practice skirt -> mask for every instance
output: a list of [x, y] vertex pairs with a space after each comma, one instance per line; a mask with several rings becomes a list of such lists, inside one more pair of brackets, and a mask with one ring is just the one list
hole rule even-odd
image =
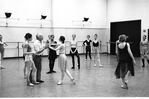
[[67, 67], [67, 58], [65, 54], [60, 54], [58, 60], [58, 65], [60, 69], [61, 70], [65, 70]]
[[134, 77], [134, 67], [132, 61], [127, 62], [123, 62], [119, 61], [117, 67], [115, 71], [115, 75], [117, 79], [122, 78], [124, 78], [126, 75], [129, 70], [132, 77], [133, 75]]

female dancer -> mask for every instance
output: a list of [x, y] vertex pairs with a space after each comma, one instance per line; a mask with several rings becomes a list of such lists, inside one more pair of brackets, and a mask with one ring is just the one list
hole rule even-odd
[[97, 63], [96, 58], [96, 56], [99, 63], [100, 68], [102, 65], [101, 64], [99, 52], [99, 44], [98, 39], [97, 41], [98, 35], [96, 33], [94, 36], [93, 45], [94, 59], [94, 66], [96, 66], [96, 61]]
[[71, 69], [74, 69], [75, 67], [74, 55], [76, 55], [76, 56], [78, 60], [78, 69], [80, 69], [80, 59], [77, 48], [77, 42], [75, 41], [76, 35], [74, 33], [72, 36], [71, 46], [70, 55], [72, 56], [72, 60], [73, 66]]
[[[27, 68], [27, 86], [34, 86], [32, 85], [37, 84], [40, 82], [36, 82], [36, 71], [37, 71], [34, 63], [33, 60], [32, 56], [34, 53], [32, 50], [30, 43], [31, 40], [32, 42], [32, 34], [28, 33], [26, 33], [25, 37], [26, 41], [23, 47], [23, 53], [25, 57], [25, 64]], [[32, 75], [31, 73], [32, 79], [32, 81], [30, 81], [30, 75], [32, 69]]]
[[87, 40], [84, 41], [83, 44], [84, 45], [86, 46], [86, 59], [84, 60], [87, 60], [87, 54], [89, 51], [89, 56], [92, 61], [91, 54], [91, 44], [89, 44], [93, 41], [91, 40], [90, 39], [90, 35], [87, 35]]
[[117, 79], [122, 78], [122, 83], [123, 83], [121, 87], [121, 88], [126, 89], [128, 89], [127, 83], [129, 82], [125, 80], [125, 77], [128, 72], [128, 79], [132, 76], [134, 76], [134, 67], [133, 67], [135, 63], [135, 60], [133, 55], [131, 51], [129, 43], [126, 42], [127, 37], [125, 36], [127, 35], [121, 35], [119, 39], [119, 44], [117, 45], [119, 54], [117, 55], [119, 55], [119, 59], [117, 67], [115, 73], [115, 75]]
[[[23, 54], [24, 66], [23, 70], [24, 76], [25, 80], [26, 79], [27, 73], [27, 67], [25, 63], [25, 55]], [[22, 48], [26, 47], [25, 46], [26, 38], [25, 41], [22, 45]]]
[[[53, 70], [55, 61], [57, 57], [57, 55], [56, 51], [51, 49], [47, 49], [48, 51], [49, 67], [49, 72], [46, 72], [48, 73], [46, 74], [55, 73], [57, 72]], [[50, 46], [56, 47], [54, 46], [58, 43], [55, 41], [54, 40], [54, 35], [49, 35], [48, 38], [49, 38], [46, 43]]]
[[58, 83], [58, 85], [61, 85], [63, 81], [65, 73], [66, 73], [74, 84], [75, 84], [74, 78], [72, 77], [70, 73], [67, 69], [67, 58], [65, 54], [65, 46], [64, 41], [65, 43], [65, 37], [64, 36], [60, 36], [59, 40], [61, 43], [56, 49], [52, 47], [49, 48], [57, 51], [58, 49], [59, 51], [59, 60], [58, 61], [60, 62], [58, 62], [60, 70], [61, 70], [61, 79]]
[[0, 36], [0, 69], [5, 69], [3, 65], [2, 67], [2, 63], [4, 55], [4, 49], [5, 51], [4, 46], [7, 46], [7, 44], [2, 41], [3, 36], [1, 34]]
[[146, 35], [143, 35], [143, 41], [140, 42], [140, 52], [142, 60], [143, 66], [141, 67], [145, 67], [145, 58], [146, 58], [148, 63], [149, 63], [148, 50], [148, 42], [146, 38]]

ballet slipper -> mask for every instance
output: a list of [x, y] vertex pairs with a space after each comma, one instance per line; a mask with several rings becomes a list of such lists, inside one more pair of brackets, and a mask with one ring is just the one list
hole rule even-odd
[[1, 68], [0, 69], [5, 69], [5, 67], [1, 65]]
[[71, 80], [73, 83], [74, 85], [75, 83], [75, 81], [73, 77]]
[[130, 80], [126, 80], [125, 82], [126, 86], [127, 84], [129, 81]]
[[127, 82], [125, 80], [125, 84], [127, 87]]
[[36, 85], [41, 83], [34, 81], [32, 81], [32, 84]]
[[56, 84], [58, 85], [62, 85], [62, 81], [60, 81]]
[[35, 85], [29, 82], [27, 82], [27, 86], [29, 86], [33, 87]]
[[121, 85], [121, 88], [124, 89], [128, 89], [127, 83], [125, 81], [125, 85]]
[[104, 66], [100, 64], [99, 64], [100, 67]]
[[101, 67], [102, 67], [100, 60], [99, 58], [98, 60], [100, 68]]

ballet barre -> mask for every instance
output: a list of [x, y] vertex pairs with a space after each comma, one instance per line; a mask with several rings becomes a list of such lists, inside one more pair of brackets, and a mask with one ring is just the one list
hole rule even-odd
[[[15, 57], [18, 58], [23, 56], [23, 50], [22, 46], [23, 42], [4, 42], [8, 45], [6, 46], [4, 46], [6, 55], [7, 56], [3, 58], [10, 58], [13, 57], [11, 58]], [[77, 41], [77, 45], [79, 54], [85, 54], [85, 47], [83, 45], [83, 41]], [[106, 50], [102, 50], [104, 46], [104, 49], [106, 48], [106, 44], [105, 44], [101, 41], [99, 41], [99, 47], [100, 53], [106, 53], [102, 51], [106, 51]], [[65, 41], [66, 48], [65, 52], [68, 56], [69, 55], [70, 49], [70, 41]], [[45, 50], [44, 56], [47, 56], [47, 54]], [[34, 42], [30, 42], [31, 46], [32, 46]], [[46, 42], [47, 41], [43, 41], [44, 45]], [[12, 56], [13, 55], [15, 56]]]
[[6, 26], [4, 27], [8, 27], [8, 19], [11, 20], [11, 19], [14, 20], [21, 20], [18, 18], [12, 18], [0, 17], [0, 19], [5, 19], [6, 21]]
[[[108, 51], [109, 50], [108, 45], [111, 44], [115, 44], [116, 46], [116, 42], [106, 42], [107, 48], [107, 54], [109, 54]], [[126, 43], [133, 44], [133, 42], [132, 42], [128, 42]]]

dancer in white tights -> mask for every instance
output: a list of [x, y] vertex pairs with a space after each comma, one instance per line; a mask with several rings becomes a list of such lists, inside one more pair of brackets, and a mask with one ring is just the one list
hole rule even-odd
[[65, 46], [64, 41], [65, 43], [65, 37], [64, 36], [60, 36], [59, 41], [62, 43], [56, 48], [50, 47], [50, 49], [57, 50], [59, 50], [59, 55], [58, 64], [60, 65], [58, 65], [61, 71], [61, 78], [59, 82], [58, 81], [58, 85], [61, 85], [63, 81], [65, 73], [69, 76], [70, 80], [74, 83], [72, 84], [75, 84], [74, 78], [73, 78], [67, 68], [67, 58], [65, 54]]
[[4, 49], [5, 51], [4, 46], [7, 46], [7, 44], [2, 41], [3, 36], [1, 34], [0, 37], [0, 69], [5, 69], [4, 65], [3, 67], [2, 64], [2, 63], [4, 55]]
[[97, 40], [98, 36], [96, 33], [94, 36], [93, 44], [92, 42], [93, 46], [94, 58], [94, 66], [96, 67], [97, 60], [98, 60], [99, 66], [102, 67], [101, 61], [100, 61], [99, 48], [99, 41]]
[[[32, 41], [32, 34], [28, 33], [26, 33], [25, 37], [26, 41], [24, 45], [23, 47], [22, 45], [23, 49], [23, 53], [25, 57], [25, 65], [27, 68], [27, 76], [26, 74], [27, 80], [27, 86], [33, 86], [35, 84], [39, 84], [39, 82], [36, 82], [36, 72], [37, 70], [33, 61], [33, 54], [35, 54], [32, 50], [32, 48], [30, 44], [30, 41]], [[30, 80], [30, 75], [31, 73], [32, 81], [30, 81]], [[31, 71], [32, 69], [32, 73]]]

